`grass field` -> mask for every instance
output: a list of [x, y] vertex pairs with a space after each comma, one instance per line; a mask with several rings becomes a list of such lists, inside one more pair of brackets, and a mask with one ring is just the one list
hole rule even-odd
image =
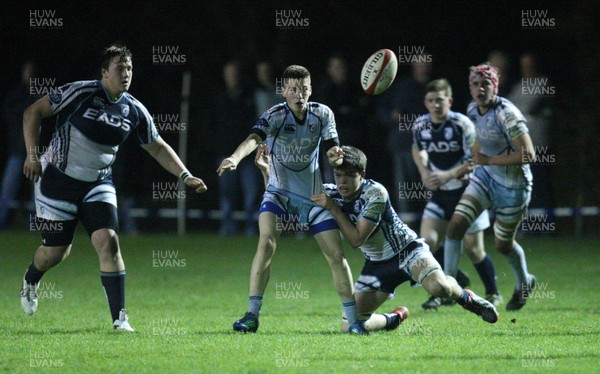
[[[522, 239], [531, 270], [537, 276], [539, 287], [523, 310], [509, 313], [502, 307], [498, 324], [490, 325], [459, 307], [446, 307], [437, 312], [423, 312], [419, 305], [427, 298], [424, 290], [403, 285], [398, 288], [396, 299], [387, 302], [381, 310], [388, 311], [401, 304], [410, 308], [410, 318], [395, 331], [374, 333], [369, 336], [353, 336], [339, 333], [341, 306], [333, 287], [329, 269], [314, 240], [282, 237], [273, 265], [271, 280], [266, 293], [258, 333], [245, 335], [232, 332], [232, 323], [246, 312], [249, 268], [257, 240], [250, 238], [221, 239], [211, 234], [195, 234], [180, 238], [166, 233], [120, 238], [127, 268], [127, 307], [135, 334], [121, 334], [112, 330], [107, 303], [101, 287], [97, 258], [84, 232], [77, 232], [71, 257], [43, 277], [38, 312], [31, 317], [24, 314], [19, 303], [18, 292], [23, 274], [39, 241], [38, 236], [27, 232], [1, 232], [0, 276], [2, 280], [0, 295], [1, 345], [0, 370], [20, 372], [47, 370], [75, 372], [298, 372], [370, 372], [379, 373], [418, 372], [596, 372], [600, 370], [599, 266], [598, 258], [599, 240], [578, 240], [552, 236]], [[496, 264], [500, 289], [506, 301], [512, 292], [514, 277], [506, 261], [492, 249], [490, 253]], [[356, 278], [362, 264], [362, 255], [347, 246], [347, 255]], [[464, 258], [460, 266], [471, 275], [474, 291], [482, 293], [482, 286], [473, 267]]]

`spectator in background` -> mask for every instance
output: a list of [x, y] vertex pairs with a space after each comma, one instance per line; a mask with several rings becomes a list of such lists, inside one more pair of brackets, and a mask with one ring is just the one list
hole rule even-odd
[[554, 204], [553, 194], [550, 171], [551, 166], [544, 156], [548, 157], [555, 154], [552, 150], [549, 133], [551, 122], [552, 110], [549, 99], [554, 93], [554, 89], [545, 76], [539, 73], [537, 63], [537, 56], [532, 53], [525, 53], [520, 56], [520, 64], [521, 80], [515, 83], [507, 97], [525, 116], [530, 137], [536, 146], [536, 153], [539, 159], [530, 164], [535, 184], [530, 207], [543, 208], [552, 208]]
[[22, 173], [24, 163], [26, 155], [25, 146], [23, 138], [23, 113], [25, 109], [35, 101], [37, 97], [30, 92], [30, 79], [35, 77], [36, 73], [36, 66], [34, 62], [30, 61], [26, 61], [23, 65], [21, 71], [21, 80], [18, 85], [11, 90], [7, 95], [2, 105], [2, 121], [8, 133], [6, 136], [7, 142], [8, 155], [4, 169], [0, 193], [0, 228], [7, 228], [9, 225], [9, 220], [11, 204], [17, 197], [20, 189], [25, 179]]
[[[388, 148], [392, 158], [394, 183], [391, 193], [395, 207], [401, 214], [416, 211], [416, 207], [412, 207], [408, 200], [399, 198], [399, 190], [413, 190], [420, 182], [420, 178], [412, 157], [412, 127], [415, 120], [421, 115], [427, 113], [423, 100], [425, 85], [430, 81], [431, 73], [431, 65], [427, 63], [414, 63], [411, 67], [411, 75], [400, 79], [391, 86], [386, 92], [381, 95], [377, 108], [378, 119], [389, 128], [388, 141]], [[412, 220], [407, 217], [402, 219], [410, 226]], [[418, 61], [427, 61], [427, 59], [418, 59]]]
[[[229, 151], [236, 148], [240, 139], [245, 138], [249, 130], [255, 121], [255, 106], [252, 94], [243, 84], [241, 66], [238, 61], [228, 61], [223, 68], [223, 77], [225, 85], [225, 89], [217, 93], [212, 108], [213, 112], [210, 124], [214, 131], [215, 136], [213, 142], [218, 145], [219, 152]], [[219, 203], [222, 219], [221, 217], [220, 236], [233, 236], [238, 234], [238, 221], [233, 217], [241, 195], [243, 202], [243, 210], [246, 214], [245, 223], [245, 235], [250, 236], [257, 234], [258, 230], [257, 220], [255, 216], [258, 206], [259, 191], [262, 187], [262, 181], [260, 173], [254, 165], [252, 158], [241, 161], [235, 172], [225, 174], [219, 180]], [[218, 157], [217, 164], [218, 166], [228, 155], [223, 154]]]
[[277, 91], [276, 83], [273, 72], [273, 67], [271, 63], [267, 61], [261, 61], [256, 66], [256, 73], [257, 85], [254, 91], [255, 117], [257, 118], [270, 108], [283, 101], [282, 96]]
[[[361, 132], [357, 122], [359, 114], [362, 110], [358, 107], [356, 97], [361, 92], [348, 81], [348, 69], [346, 60], [341, 54], [333, 54], [328, 58], [327, 67], [327, 76], [321, 86], [316, 90], [315, 95], [316, 100], [324, 103], [331, 108], [336, 117], [337, 123], [344, 135], [340, 137], [341, 144], [351, 144], [360, 146], [360, 140], [364, 138], [365, 134]], [[333, 176], [333, 170], [327, 159], [326, 153], [322, 153], [320, 163], [324, 183], [334, 183]]]
[[512, 81], [510, 70], [510, 55], [506, 51], [502, 50], [494, 50], [489, 53], [487, 61], [493, 66], [497, 68], [498, 74], [498, 95], [506, 98], [508, 94], [511, 89]]

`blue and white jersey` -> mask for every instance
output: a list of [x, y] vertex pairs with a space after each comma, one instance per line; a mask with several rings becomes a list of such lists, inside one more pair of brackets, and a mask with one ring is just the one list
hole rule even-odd
[[101, 180], [111, 176], [111, 166], [115, 160], [119, 145], [124, 142], [128, 135], [135, 131], [141, 145], [155, 142], [159, 137], [151, 116], [143, 105], [127, 92], [123, 93], [118, 100], [112, 101], [100, 81], [95, 81], [79, 81], [65, 85], [48, 95], [56, 121], [55, 129], [49, 146], [41, 158], [72, 178], [88, 182]]
[[[429, 162], [427, 166], [432, 171], [443, 171], [451, 169], [466, 162], [471, 156], [471, 148], [475, 141], [475, 129], [473, 124], [467, 116], [449, 110], [446, 120], [441, 124], [434, 125], [431, 121], [430, 114], [420, 116], [415, 123], [413, 133], [413, 145], [420, 151], [425, 150], [428, 155]], [[440, 190], [455, 190], [464, 187], [463, 182], [455, 178], [440, 186]]]
[[[488, 156], [493, 156], [511, 153], [517, 151], [511, 141], [528, 132], [525, 118], [518, 108], [505, 98], [497, 96], [496, 101], [486, 113], [481, 115], [475, 102], [468, 104], [467, 115], [475, 124], [476, 132], [476, 138], [481, 146], [481, 152]], [[480, 166], [499, 184], [508, 188], [523, 188], [532, 185], [532, 177], [529, 164], [503, 166], [489, 165]]]
[[264, 112], [253, 127], [253, 131], [267, 141], [270, 157], [270, 172], [268, 187], [272, 187], [307, 197], [322, 191], [322, 181], [319, 166], [319, 147], [322, 140], [338, 139], [333, 111], [325, 105], [314, 102], [309, 102], [307, 112], [303, 121], [298, 121], [286, 103], [279, 104]]
[[370, 179], [364, 179], [360, 192], [353, 200], [347, 201], [340, 195], [335, 184], [324, 184], [325, 191], [340, 208], [353, 224], [357, 224], [360, 219], [366, 219], [377, 226], [369, 238], [360, 248], [366, 259], [373, 261], [382, 261], [390, 258], [400, 251], [417, 238], [416, 233], [400, 220], [392, 207], [388, 193], [384, 186]]

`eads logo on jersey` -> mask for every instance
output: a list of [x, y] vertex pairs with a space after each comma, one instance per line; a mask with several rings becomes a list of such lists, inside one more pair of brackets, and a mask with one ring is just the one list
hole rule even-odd
[[98, 110], [92, 108], [88, 108], [83, 115], [84, 118], [106, 123], [107, 125], [115, 127], [120, 127], [125, 131], [129, 131], [131, 127], [131, 122], [127, 119], [117, 115], [111, 114], [110, 115], [104, 111]]

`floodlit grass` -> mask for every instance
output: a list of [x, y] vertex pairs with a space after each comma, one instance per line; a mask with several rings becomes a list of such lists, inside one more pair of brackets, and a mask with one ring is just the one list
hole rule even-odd
[[[0, 260], [2, 287], [0, 294], [1, 346], [0, 370], [21, 372], [55, 369], [71, 372], [329, 372], [367, 372], [386, 373], [409, 372], [517, 372], [526, 371], [597, 372], [599, 359], [598, 338], [600, 334], [598, 275], [598, 240], [578, 240], [554, 236], [526, 238], [521, 241], [526, 251], [531, 272], [537, 276], [539, 287], [522, 311], [507, 313], [502, 305], [498, 324], [490, 325], [459, 307], [445, 307], [436, 312], [423, 312], [419, 306], [427, 297], [422, 287], [410, 288], [406, 283], [397, 289], [396, 299], [386, 302], [383, 312], [405, 304], [410, 310], [410, 318], [395, 331], [374, 333], [369, 336], [351, 336], [339, 332], [341, 304], [334, 290], [329, 269], [314, 240], [282, 236], [273, 263], [270, 283], [265, 295], [258, 333], [245, 335], [232, 332], [232, 323], [247, 310], [248, 274], [256, 243], [256, 238], [220, 238], [211, 234], [193, 234], [181, 238], [171, 234], [157, 234], [120, 238], [127, 269], [127, 308], [135, 334], [113, 332], [107, 303], [100, 282], [97, 256], [84, 232], [78, 232], [70, 258], [43, 276], [38, 312], [33, 316], [26, 316], [20, 307], [18, 292], [23, 274], [39, 241], [38, 235], [24, 232], [2, 232]], [[515, 278], [506, 260], [491, 248], [488, 240], [489, 252], [496, 265], [500, 289], [506, 302], [510, 297]], [[355, 277], [359, 274], [363, 259], [358, 250], [347, 247], [346, 251]], [[460, 267], [471, 274], [473, 291], [483, 293], [481, 283], [465, 255]]]

